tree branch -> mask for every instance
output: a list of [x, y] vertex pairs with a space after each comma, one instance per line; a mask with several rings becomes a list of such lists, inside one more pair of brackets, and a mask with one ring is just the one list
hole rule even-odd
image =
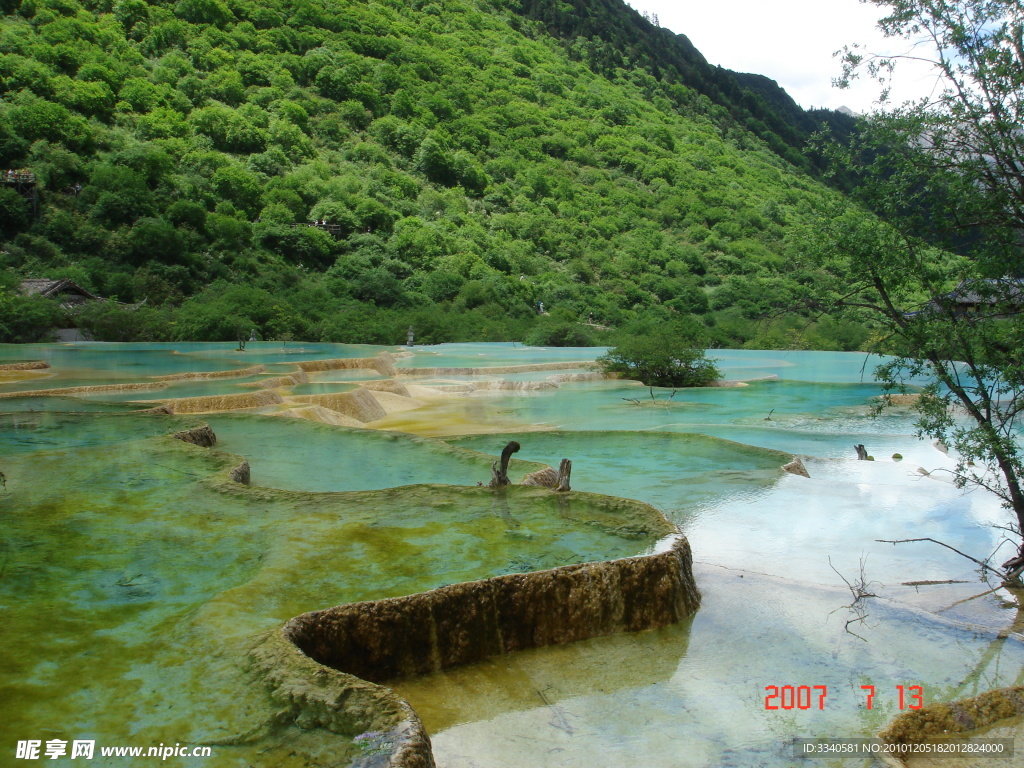
[[968, 559], [985, 569], [998, 574], [998, 571], [985, 563], [941, 541], [928, 537], [899, 540], [875, 540], [881, 543], [892, 543], [892, 544], [928, 541], [935, 543], [947, 548]]

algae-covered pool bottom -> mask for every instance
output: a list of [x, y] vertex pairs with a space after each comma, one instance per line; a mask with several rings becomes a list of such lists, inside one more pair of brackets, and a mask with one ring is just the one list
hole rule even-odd
[[[260, 416], [212, 414], [204, 418], [218, 435], [218, 447], [245, 456], [251, 465], [253, 484], [298, 491], [342, 491], [376, 489], [428, 482], [470, 486], [489, 481], [491, 458], [429, 440], [400, 434], [328, 426], [300, 419], [269, 418]], [[490, 445], [496, 453], [504, 443]]]
[[[0, 608], [3, 612], [5, 651], [0, 661], [0, 719], [5, 748], [22, 739], [93, 739], [100, 745], [208, 744], [215, 753], [203, 766], [336, 764], [352, 748], [350, 740], [329, 733], [291, 735], [287, 723], [278, 723], [264, 683], [247, 673], [247, 652], [262, 635], [302, 612], [347, 602], [401, 595], [488, 576], [640, 554], [665, 533], [621, 513], [623, 509], [580, 493], [560, 498], [540, 488], [514, 488], [499, 494], [477, 487], [420, 486], [343, 494], [311, 494], [241, 486], [220, 478], [239, 458], [158, 435], [188, 424], [175, 416], [66, 414], [62, 428], [80, 435], [79, 444], [64, 449], [5, 451], [6, 490], [0, 498], [0, 564]], [[61, 414], [19, 414], [0, 416], [0, 438], [9, 444], [27, 434], [10, 423], [30, 416], [57, 430]], [[136, 437], [111, 445], [103, 441], [110, 428]], [[96, 756], [95, 764], [122, 764]]]
[[[514, 488], [498, 496], [487, 489], [417, 486], [373, 492], [314, 494], [237, 486], [215, 479], [238, 458], [153, 435], [188, 423], [176, 417], [90, 414], [67, 417], [66, 429], [92, 421], [92, 435], [131, 423], [138, 438], [111, 446], [93, 441], [65, 450], [24, 451], [5, 460], [8, 488], [2, 497], [4, 578], [0, 582], [5, 631], [0, 716], [7, 739], [95, 739], [99, 745], [200, 744], [213, 750], [211, 758], [169, 759], [168, 764], [239, 767], [345, 765], [362, 754], [350, 738], [277, 721], [264, 682], [247, 671], [247, 650], [293, 615], [334, 604], [399, 595], [483, 576], [641, 553], [652, 541], [627, 525], [575, 494], [566, 501], [541, 488]], [[697, 568], [704, 601], [696, 617], [678, 626], [521, 653], [395, 685], [423, 717], [441, 766], [795, 765], [791, 740], [810, 736], [869, 736], [897, 711], [897, 685], [924, 685], [928, 701], [970, 695], [981, 689], [1018, 682], [1024, 658], [1019, 644], [983, 630], [969, 631], [930, 615], [876, 601], [855, 636], [844, 631], [850, 597], [843, 591], [711, 567]], [[769, 686], [827, 686], [825, 709], [767, 711], [764, 690]], [[877, 686], [876, 708], [866, 710], [861, 685]], [[124, 758], [95, 758], [97, 765], [122, 765]]]
[[677, 522], [684, 523], [688, 513], [706, 504], [724, 499], [746, 488], [768, 488], [780, 477], [782, 466], [792, 459], [789, 454], [703, 435], [662, 432], [593, 431], [581, 432], [556, 430], [552, 431], [478, 435], [444, 439], [451, 446], [496, 454], [507, 441], [514, 440], [522, 446], [516, 457], [558, 468], [561, 458], [573, 459], [572, 478], [574, 487], [600, 493], [641, 499], [672, 515]]

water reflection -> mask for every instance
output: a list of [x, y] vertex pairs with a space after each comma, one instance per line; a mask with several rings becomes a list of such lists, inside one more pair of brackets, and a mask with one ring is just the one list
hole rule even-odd
[[[848, 592], [703, 565], [697, 573], [705, 597], [701, 609], [690, 623], [651, 632], [591, 640], [569, 648], [542, 649], [398, 686], [400, 691], [423, 713], [441, 766], [563, 765], [786, 766], [797, 763], [790, 746], [794, 737], [866, 736], [880, 729], [898, 709], [898, 685], [923, 685], [927, 702], [971, 694], [987, 687], [1021, 681], [1021, 646], [990, 631], [962, 629], [932, 616], [881, 600], [871, 605], [861, 640], [844, 632]], [[824, 702], [816, 688], [809, 709], [766, 709], [767, 686], [824, 686]], [[873, 708], [867, 710], [864, 685], [875, 686]]]

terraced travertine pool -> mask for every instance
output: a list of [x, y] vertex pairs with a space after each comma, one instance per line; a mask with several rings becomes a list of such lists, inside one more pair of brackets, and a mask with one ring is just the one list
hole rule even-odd
[[[510, 476], [570, 457], [573, 489], [652, 503], [681, 528], [692, 544], [703, 602], [695, 617], [672, 627], [522, 652], [394, 685], [424, 718], [439, 766], [796, 765], [790, 742], [802, 736], [869, 736], [898, 710], [897, 686], [921, 685], [929, 702], [1020, 681], [1024, 654], [1016, 638], [999, 635], [1017, 619], [1012, 596], [983, 584], [968, 561], [934, 544], [885, 545], [874, 541], [928, 535], [983, 556], [998, 546], [999, 503], [980, 493], [965, 495], [932, 470], [950, 466], [948, 457], [913, 436], [910, 414], [896, 410], [872, 420], [867, 405], [879, 393], [860, 354], [715, 351], [727, 378], [759, 379], [744, 387], [664, 391], [608, 380], [550, 381], [560, 373], [581, 373], [600, 350], [536, 350], [514, 345], [453, 345], [409, 350], [330, 345], [251, 343], [243, 354], [227, 344], [137, 345], [80, 344], [0, 347], [0, 363], [46, 361], [51, 368], [0, 373], [0, 571], [0, 606], [6, 651], [0, 655], [0, 751], [14, 762], [18, 741], [93, 739], [99, 745], [208, 744], [211, 758], [169, 758], [166, 764], [214, 766], [331, 766], [372, 759], [348, 736], [285, 722], [245, 656], [256, 639], [298, 613], [352, 601], [400, 595], [487, 576], [639, 554], [654, 542], [598, 524], [602, 509], [576, 500], [568, 512], [549, 491], [524, 489], [501, 504], [485, 488], [493, 458], [510, 439], [521, 443]], [[769, 686], [827, 686], [824, 708], [767, 710], [765, 688]], [[311, 361], [368, 358], [382, 351], [396, 354], [388, 373], [362, 367], [307, 371], [303, 381], [281, 382]], [[220, 438], [214, 450], [186, 445], [169, 434], [207, 422]], [[251, 466], [252, 486], [231, 490], [216, 480], [243, 457]], [[860, 619], [843, 578], [855, 582], [863, 572], [874, 594]], [[781, 472], [790, 455], [802, 455], [811, 478]], [[146, 761], [97, 755], [91, 763], [114, 766]], [[856, 461], [855, 443], [864, 443], [877, 461]], [[867, 710], [861, 685], [876, 686], [874, 708]], [[953, 579], [963, 584], [904, 586], [903, 582]], [[473, 388], [479, 381], [510, 381], [510, 388]], [[187, 397], [189, 413], [168, 414]]]

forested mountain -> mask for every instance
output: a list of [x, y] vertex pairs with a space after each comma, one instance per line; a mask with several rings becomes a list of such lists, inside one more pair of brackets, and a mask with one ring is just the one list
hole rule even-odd
[[[45, 302], [15, 297], [18, 277], [69, 277], [93, 293], [141, 306], [125, 313], [113, 302], [91, 305], [78, 320], [105, 338], [232, 339], [254, 327], [265, 338], [396, 343], [412, 323], [420, 341], [509, 339], [580, 343], [589, 332], [580, 319], [617, 327], [696, 314], [721, 344], [788, 344], [796, 330], [753, 321], [765, 307], [785, 301], [801, 278], [788, 269], [787, 226], [805, 219], [815, 204], [834, 194], [807, 174], [808, 162], [796, 152], [814, 123], [780, 91], [764, 79], [712, 69], [684, 38], [653, 27], [616, 0], [558, 4], [469, 1], [243, 0], [0, 0], [0, 167], [34, 172], [41, 192], [38, 214], [32, 215], [15, 185], [0, 182], [0, 222], [6, 290], [0, 297], [0, 331], [6, 340], [29, 338], [48, 322], [59, 323]], [[825, 347], [857, 345], [857, 330], [830, 325], [800, 331], [802, 342]]]
[[724, 129], [740, 125], [762, 139], [771, 150], [796, 166], [817, 174], [821, 168], [821, 158], [807, 154], [808, 139], [826, 127], [839, 137], [848, 136], [855, 128], [855, 119], [846, 114], [823, 109], [806, 112], [774, 81], [761, 75], [741, 73], [710, 65], [685, 35], [679, 35], [658, 26], [619, 0], [520, 0], [521, 12], [528, 18], [543, 22], [546, 32], [563, 40], [566, 53], [571, 59], [585, 62], [594, 71], [615, 79], [618, 70], [642, 69], [660, 81], [680, 84], [708, 98], [714, 106], [706, 105], [706, 112]]

